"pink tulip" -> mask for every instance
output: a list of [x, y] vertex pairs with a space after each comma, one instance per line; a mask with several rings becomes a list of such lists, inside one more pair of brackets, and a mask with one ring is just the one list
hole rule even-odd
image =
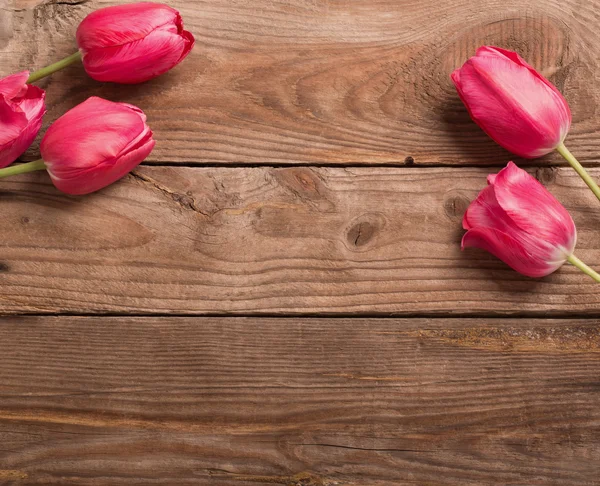
[[92, 97], [69, 111], [57, 120], [47, 131], [41, 143], [41, 153], [43, 162], [55, 186], [66, 194], [81, 195], [96, 191], [113, 183], [131, 171], [149, 155], [155, 144], [152, 132], [146, 122], [146, 117], [140, 109], [132, 105], [112, 102], [96, 97]]
[[18, 158], [32, 143], [40, 130], [45, 112], [45, 93], [42, 89], [25, 84], [29, 76], [28, 70], [0, 79], [0, 168], [8, 166]]
[[181, 16], [178, 11], [166, 5], [157, 3], [134, 3], [103, 8], [88, 15], [79, 25], [76, 36], [85, 69], [92, 78], [99, 81], [132, 84], [147, 81], [166, 72], [181, 62], [190, 52], [194, 44], [194, 36], [189, 32], [184, 30]]
[[469, 206], [463, 218], [463, 227], [467, 232], [462, 239], [462, 248], [473, 247], [484, 249], [500, 259], [520, 273], [530, 277], [541, 277], [551, 274], [568, 261], [600, 281], [600, 276], [573, 255], [577, 237], [574, 222], [565, 208], [533, 177], [510, 161], [507, 166], [496, 175], [488, 176], [488, 185]]
[[462, 100], [466, 106], [473, 120], [495, 141], [510, 151], [524, 158], [536, 158], [549, 153], [562, 144], [570, 128], [571, 122], [571, 112], [565, 99], [553, 85], [524, 61], [517, 53], [494, 47], [485, 46], [478, 49], [476, 55], [468, 60], [461, 68], [454, 71], [451, 77]]
[[564, 144], [571, 125], [571, 112], [566, 100], [552, 84], [522, 59], [517, 53], [496, 47], [483, 46], [461, 68], [454, 71], [451, 76], [460, 97], [473, 119], [489, 136], [506, 149], [524, 158], [536, 158], [557, 150], [577, 172], [600, 201], [600, 188]]

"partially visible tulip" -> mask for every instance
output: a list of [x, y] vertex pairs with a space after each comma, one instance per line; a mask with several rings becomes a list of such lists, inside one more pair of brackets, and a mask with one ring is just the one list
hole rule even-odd
[[184, 29], [182, 18], [178, 11], [164, 4], [156, 3], [142, 2], [108, 7], [94, 11], [83, 20], [77, 29], [76, 38], [79, 48], [78, 52], [52, 65], [35, 72], [30, 77], [29, 82], [34, 82], [75, 62], [82, 61], [86, 72], [96, 81], [129, 84], [141, 83], [156, 77], [170, 70], [178, 64], [189, 54], [195, 43], [194, 36]]
[[600, 188], [563, 144], [571, 125], [571, 111], [565, 99], [555, 86], [523, 60], [517, 53], [496, 47], [483, 46], [478, 49], [475, 56], [471, 58], [460, 68], [454, 71], [451, 76], [461, 99], [466, 106], [472, 118], [489, 136], [506, 149], [523, 158], [537, 158], [556, 150], [571, 164], [600, 200]]
[[503, 261], [519, 273], [531, 277], [541, 277], [551, 274], [568, 261], [596, 280], [600, 282], [600, 276], [573, 255], [577, 238], [575, 225], [569, 213], [552, 195], [548, 190], [533, 177], [510, 161], [507, 166], [497, 174], [488, 176], [488, 185], [469, 206], [463, 218], [463, 227], [467, 232], [462, 239], [462, 248], [473, 247], [484, 249]]
[[80, 195], [91, 193], [109, 185], [126, 175], [144, 160], [151, 152], [155, 144], [152, 132], [146, 122], [146, 117], [140, 109], [132, 105], [112, 102], [96, 97], [92, 97], [69, 111], [56, 121], [47, 131], [41, 143], [41, 160], [0, 170], [0, 177], [37, 170], [46, 169], [56, 187], [67, 194]]
[[42, 89], [25, 84], [29, 76], [28, 70], [0, 79], [0, 168], [8, 166], [27, 150], [34, 140], [42, 125], [42, 120], [45, 113], [45, 93]]

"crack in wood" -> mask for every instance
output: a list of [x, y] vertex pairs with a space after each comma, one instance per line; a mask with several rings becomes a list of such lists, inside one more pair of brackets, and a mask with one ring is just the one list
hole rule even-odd
[[211, 217], [211, 215], [199, 208], [194, 198], [188, 194], [182, 194], [172, 190], [154, 179], [137, 171], [133, 171], [129, 173], [133, 178], [157, 190], [178, 204], [181, 208], [195, 212], [205, 217]]
[[252, 475], [237, 473], [219, 468], [207, 468], [206, 470], [211, 477], [216, 478], [220, 477], [233, 479], [237, 481], [276, 484], [288, 486], [332, 486], [339, 483], [320, 477], [308, 472], [303, 472], [295, 474], [291, 476], [279, 476], [257, 475]]
[[420, 449], [389, 448], [370, 448], [350, 446], [336, 444], [320, 443], [293, 443], [290, 445], [305, 446], [326, 447], [333, 448], [337, 448], [353, 450], [371, 452], [403, 452], [426, 453], [434, 453], [440, 451], [444, 449], [434, 449], [430, 450]]

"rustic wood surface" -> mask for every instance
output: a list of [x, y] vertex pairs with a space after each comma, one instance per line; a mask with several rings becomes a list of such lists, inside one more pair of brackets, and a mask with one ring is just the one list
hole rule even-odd
[[[47, 88], [50, 110], [47, 123], [92, 94], [116, 100], [128, 100], [146, 110], [159, 141], [151, 161], [191, 163], [231, 163], [404, 164], [407, 159], [418, 164], [503, 164], [509, 155], [488, 139], [469, 119], [449, 79], [449, 73], [464, 62], [483, 43], [516, 49], [557, 84], [575, 110], [569, 145], [584, 162], [597, 163], [599, 120], [595, 115], [600, 101], [600, 46], [598, 0], [449, 0], [192, 0], [169, 1], [182, 12], [187, 27], [196, 35], [198, 44], [187, 61], [172, 72], [141, 87], [100, 84], [88, 79], [79, 65], [40, 83]], [[0, 0], [0, 65], [3, 71], [38, 68], [75, 52], [74, 32], [80, 19], [98, 7], [120, 2], [80, 0]], [[550, 156], [546, 162], [560, 163], [560, 156]]]
[[[43, 172], [0, 180], [0, 482], [1, 486], [168, 484], [324, 486], [443, 485], [537, 485], [580, 486], [600, 484], [600, 293], [596, 284], [569, 265], [539, 281], [523, 277], [481, 250], [460, 251], [462, 213], [485, 183], [485, 177], [512, 158], [471, 123], [447, 75], [484, 43], [515, 49], [557, 84], [571, 105], [574, 117], [568, 145], [598, 180], [600, 80], [600, 0], [419, 0], [166, 0], [181, 12], [198, 45], [186, 61], [168, 74], [137, 87], [102, 84], [89, 80], [79, 65], [39, 82], [47, 91], [48, 109], [44, 127], [91, 94], [138, 105], [145, 111], [159, 143], [148, 161], [119, 183], [88, 197], [68, 197], [55, 190]], [[73, 53], [77, 23], [90, 11], [115, 3], [96, 0], [0, 0], [0, 77], [25, 68], [36, 69]], [[570, 210], [578, 227], [578, 257], [600, 269], [600, 206], [578, 177], [556, 155], [522, 162]], [[40, 156], [36, 142], [22, 160]]]
[[305, 485], [462, 484], [522, 484], [597, 485], [600, 474], [600, 386], [600, 320], [410, 319], [78, 318], [2, 318], [0, 349], [0, 478], [18, 484], [149, 484], [153, 483], [241, 485], [266, 484]]
[[[5, 313], [139, 313], [219, 314], [376, 313], [481, 315], [522, 313], [547, 315], [598, 314], [600, 294], [596, 283], [568, 264], [548, 278], [536, 280], [523, 277], [492, 256], [479, 250], [460, 251], [462, 212], [485, 184], [486, 169], [416, 168], [189, 168], [144, 166], [118, 184], [90, 197], [74, 198], [59, 194], [44, 173], [7, 179], [0, 184], [0, 200], [4, 208], [3, 231], [10, 236], [2, 241], [0, 310]], [[600, 268], [600, 209], [596, 199], [570, 167], [533, 171], [572, 212], [578, 228], [578, 256], [592, 265]], [[600, 179], [599, 168], [590, 172]]]

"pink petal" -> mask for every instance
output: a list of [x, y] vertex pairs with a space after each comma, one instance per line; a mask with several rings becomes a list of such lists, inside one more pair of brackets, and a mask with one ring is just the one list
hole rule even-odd
[[115, 47], [94, 50], [85, 54], [83, 58], [84, 66], [87, 72], [93, 79], [103, 82], [116, 82], [128, 84], [133, 84], [143, 82], [163, 74], [179, 63], [189, 52], [193, 43], [189, 39], [178, 34], [174, 25], [166, 29], [158, 29], [152, 32], [142, 39], [135, 42]]
[[34, 114], [32, 111], [32, 118], [28, 120], [27, 115], [20, 110], [14, 103], [7, 103], [2, 95], [0, 95], [0, 168], [8, 166], [27, 150], [34, 140], [42, 126], [42, 120], [45, 110], [43, 99], [38, 100], [38, 111]]
[[528, 68], [532, 69], [530, 65], [525, 62], [518, 53], [501, 48], [493, 46], [482, 46], [476, 50], [476, 57], [493, 57], [504, 56], [509, 60], [515, 63]]
[[0, 80], [0, 95], [3, 95], [6, 99], [10, 100], [17, 97], [21, 96], [27, 91], [27, 87], [26, 82], [29, 77], [29, 71], [23, 71], [16, 74], [11, 75]]
[[476, 55], [499, 54], [504, 56], [508, 59], [528, 69], [532, 74], [549, 87], [564, 106], [564, 108], [568, 114], [569, 126], [571, 121], [571, 112], [568, 104], [560, 92], [548, 79], [543, 76], [524, 60], [518, 53], [497, 47], [484, 46], [479, 48]]
[[175, 25], [180, 17], [178, 12], [167, 5], [156, 3], [142, 2], [108, 7], [94, 11], [85, 18], [78, 27], [76, 36], [79, 47], [85, 52], [93, 49], [119, 46], [143, 39], [153, 31], [169, 24]]
[[499, 205], [494, 192], [494, 187], [490, 185], [484, 188], [473, 202], [469, 206], [463, 217], [463, 228], [466, 230], [479, 227], [493, 228], [508, 233], [518, 229], [507, 214]]
[[499, 172], [493, 184], [496, 198], [499, 204], [511, 220], [523, 231], [545, 241], [562, 250], [568, 255], [573, 253], [576, 242], [576, 231], [574, 223], [569, 213], [554, 197], [546, 188], [533, 177], [510, 161], [507, 167]]
[[73, 195], [79, 195], [88, 194], [99, 190], [115, 182], [123, 177], [140, 164], [151, 152], [155, 146], [155, 142], [152, 138], [152, 131], [148, 135], [140, 144], [127, 151], [118, 158], [105, 163], [102, 167], [91, 168], [65, 178], [58, 177], [52, 171], [48, 171], [56, 187], [63, 192]]
[[464, 236], [462, 242], [462, 248], [473, 247], [482, 249], [487, 251], [501, 260], [518, 272], [524, 275], [535, 278], [543, 277], [552, 273], [565, 263], [566, 259], [559, 254], [550, 254], [544, 255], [539, 251], [533, 252], [521, 243], [505, 233], [496, 229], [490, 228], [476, 228], [468, 231]]
[[0, 96], [0, 168], [6, 167], [16, 160], [27, 147], [21, 151], [21, 145], [16, 143], [21, 133], [27, 125], [25, 114], [15, 111], [11, 103], [7, 102], [1, 94]]
[[20, 110], [16, 110], [14, 104], [4, 99], [4, 97], [0, 95], [0, 147], [1, 147], [15, 140], [27, 124], [27, 117]]
[[45, 114], [45, 91], [35, 86], [27, 85], [27, 89], [22, 98], [18, 102], [18, 107], [26, 116], [28, 120], [36, 119], [44, 114]]

